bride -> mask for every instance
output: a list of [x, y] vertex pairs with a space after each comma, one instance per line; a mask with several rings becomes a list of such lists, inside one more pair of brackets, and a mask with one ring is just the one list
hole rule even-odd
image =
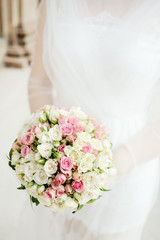
[[47, 240], [53, 239], [58, 240], [76, 239], [91, 240], [139, 240], [148, 215], [155, 201], [157, 195], [159, 178], [160, 132], [160, 121], [151, 124], [148, 118], [147, 111], [153, 96], [157, 92], [160, 75], [160, 0], [45, 0], [41, 3], [34, 60], [29, 81], [29, 97], [31, 111], [35, 111], [44, 104], [53, 104], [59, 106], [79, 106], [85, 111], [94, 116], [110, 128], [110, 137], [113, 144], [113, 157], [117, 170], [117, 177], [112, 186], [112, 191], [93, 204], [83, 209], [76, 214], [56, 214], [43, 207], [37, 207], [33, 212], [27, 202], [21, 214], [17, 232], [16, 240], [22, 239]]

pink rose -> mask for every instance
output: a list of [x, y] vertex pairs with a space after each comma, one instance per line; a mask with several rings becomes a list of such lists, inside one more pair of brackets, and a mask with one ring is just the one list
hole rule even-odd
[[80, 193], [83, 191], [84, 185], [82, 181], [73, 181], [72, 184], [73, 189], [77, 192]]
[[78, 123], [74, 125], [74, 132], [77, 133], [82, 132], [84, 129], [83, 125], [82, 125]]
[[45, 196], [52, 200], [56, 199], [55, 198], [55, 190], [54, 189], [50, 187], [49, 189], [48, 187], [44, 193]]
[[57, 190], [59, 188], [60, 184], [58, 181], [54, 180], [55, 181], [52, 181], [51, 185], [54, 190]]
[[66, 181], [66, 176], [63, 174], [59, 173], [59, 175], [58, 173], [55, 179], [55, 180], [61, 184], [64, 184]]
[[66, 145], [65, 144], [61, 144], [58, 148], [57, 146], [57, 151], [60, 152], [64, 152], [64, 149]]
[[28, 145], [30, 145], [34, 142], [35, 138], [34, 134], [32, 133], [28, 133], [22, 137], [21, 140], [22, 143]]
[[40, 129], [39, 125], [34, 125], [32, 129], [32, 130], [35, 135], [39, 133], [41, 131], [41, 127]]
[[98, 155], [98, 151], [96, 150], [92, 150], [92, 152], [96, 157]]
[[70, 184], [66, 184], [65, 187], [65, 192], [70, 195], [73, 191], [73, 189], [71, 185]]
[[56, 195], [58, 196], [62, 196], [63, 195], [65, 190], [63, 185], [60, 185], [58, 189], [56, 191]]
[[73, 172], [69, 171], [65, 173], [65, 175], [67, 179], [71, 179], [72, 175], [72, 173]]
[[92, 148], [90, 144], [91, 143], [85, 143], [82, 150], [84, 153], [91, 153], [92, 152]]
[[78, 121], [79, 120], [75, 117], [69, 117], [68, 122], [73, 125], [75, 125]]
[[73, 131], [73, 126], [69, 123], [65, 123], [61, 125], [60, 128], [62, 132], [63, 136], [70, 135], [72, 135]]
[[67, 140], [72, 143], [76, 140], [75, 139], [73, 135], [69, 135], [68, 137], [67, 135]]
[[80, 172], [75, 171], [74, 173], [73, 171], [73, 178], [75, 181], [79, 181], [82, 180], [82, 174], [78, 173]]
[[66, 157], [64, 156], [61, 160], [60, 165], [61, 169], [63, 169], [65, 171], [70, 171], [72, 169], [73, 165], [73, 163], [70, 157]]
[[63, 115], [64, 116], [60, 116], [58, 119], [58, 124], [61, 125], [67, 123], [68, 119], [68, 117]]
[[24, 146], [21, 146], [21, 156], [24, 157], [29, 153], [30, 153], [31, 149], [26, 145], [22, 145]]
[[30, 129], [26, 132], [31, 132], [31, 129]]

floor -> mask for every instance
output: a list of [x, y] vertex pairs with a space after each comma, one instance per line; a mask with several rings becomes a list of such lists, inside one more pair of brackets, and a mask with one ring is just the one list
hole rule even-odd
[[[9, 68], [4, 68], [2, 65], [0, 68], [0, 137], [0, 156], [1, 160], [0, 175], [0, 187], [1, 191], [0, 208], [0, 240], [12, 240], [14, 236], [15, 226], [19, 212], [20, 212], [26, 196], [24, 192], [19, 191], [15, 188], [20, 185], [17, 180], [13, 171], [9, 169], [6, 154], [8, 154], [9, 149], [16, 135], [18, 130], [23, 122], [27, 117], [29, 113], [29, 108], [27, 98], [27, 81], [29, 74], [30, 69], [28, 68], [21, 70]], [[159, 226], [160, 218], [160, 193], [158, 199], [155, 205], [148, 218], [148, 220], [144, 229], [142, 240], [160, 240], [160, 230]], [[158, 103], [160, 100], [159, 96], [155, 100], [153, 105], [151, 109], [151, 114], [153, 118], [158, 117], [157, 111]]]

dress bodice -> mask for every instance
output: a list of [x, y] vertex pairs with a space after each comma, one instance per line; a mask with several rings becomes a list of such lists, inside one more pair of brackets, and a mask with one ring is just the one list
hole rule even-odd
[[84, 17], [80, 20], [62, 19], [57, 22], [54, 36], [52, 40], [52, 48], [50, 48], [50, 55], [52, 58], [52, 68], [54, 77], [53, 79], [57, 93], [55, 101], [58, 105], [75, 105], [80, 106], [85, 110], [93, 114], [102, 119], [106, 116], [114, 116], [125, 115], [133, 113], [139, 113], [146, 110], [151, 98], [151, 96], [156, 88], [156, 84], [160, 76], [160, 45], [158, 36], [158, 32], [153, 23], [153, 30], [149, 31], [152, 27], [148, 31], [144, 30], [145, 21], [139, 29], [132, 19], [129, 23], [128, 19], [122, 19], [114, 17], [105, 10], [96, 16], [88, 17]]

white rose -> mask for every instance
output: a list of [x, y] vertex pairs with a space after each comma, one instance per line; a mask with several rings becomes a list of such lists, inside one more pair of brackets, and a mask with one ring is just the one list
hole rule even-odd
[[32, 151], [24, 157], [23, 162], [32, 161], [34, 161], [34, 157], [35, 155]]
[[92, 191], [100, 187], [100, 180], [99, 176], [96, 172], [92, 171], [93, 172], [88, 172], [84, 174], [83, 173], [83, 178], [84, 188], [89, 190], [93, 190]]
[[41, 156], [45, 158], [49, 158], [51, 156], [53, 145], [50, 143], [43, 143], [39, 145], [38, 146], [37, 148]]
[[90, 142], [92, 148], [98, 150], [98, 151], [102, 151], [103, 149], [103, 147], [101, 143], [98, 139], [91, 139]]
[[63, 195], [57, 197], [55, 200], [57, 203], [61, 203], [65, 201], [67, 198], [67, 194], [64, 193]]
[[73, 145], [76, 149], [81, 150], [83, 149], [84, 143], [82, 140], [76, 139], [73, 144]]
[[106, 172], [108, 177], [112, 177], [116, 176], [117, 171], [116, 168], [113, 167], [109, 169], [108, 168]]
[[91, 132], [94, 130], [94, 126], [91, 121], [88, 121], [86, 125], [85, 126], [85, 131], [90, 133]]
[[12, 160], [11, 160], [13, 165], [16, 165], [18, 163], [21, 156], [21, 155], [18, 151], [14, 151], [12, 155]]
[[98, 168], [99, 168], [105, 171], [106, 169], [107, 171], [107, 166], [108, 168], [111, 162], [108, 157], [107, 155], [102, 152], [97, 156], [97, 157], [95, 161], [95, 167]]
[[40, 154], [39, 153], [35, 153], [34, 156], [34, 160], [37, 161], [41, 158]]
[[52, 203], [52, 205], [50, 207], [50, 209], [54, 212], [62, 212], [66, 209], [65, 204], [64, 202], [60, 203], [57, 203], [56, 202]]
[[58, 110], [52, 108], [49, 112], [48, 115], [50, 121], [57, 119], [59, 116], [60, 115]]
[[53, 161], [55, 160], [49, 159], [48, 159], [45, 164], [44, 167], [45, 173], [46, 171], [47, 176], [51, 177], [52, 174], [56, 173], [57, 169], [57, 162]]
[[77, 134], [77, 135], [78, 140], [80, 140], [84, 142], [90, 142], [91, 141], [91, 137], [89, 133], [85, 132], [81, 132]]
[[37, 186], [37, 184], [32, 185], [34, 186], [28, 187], [27, 186], [26, 190], [30, 195], [35, 197], [36, 199], [38, 195]]
[[46, 184], [48, 180], [48, 176], [46, 174], [44, 170], [38, 170], [34, 175], [34, 177], [33, 178], [35, 182], [39, 185]]
[[25, 176], [25, 180], [29, 182], [33, 179], [33, 175], [36, 171], [36, 164], [34, 164], [31, 162], [26, 164], [25, 165], [25, 172], [24, 170]]
[[93, 154], [87, 153], [86, 153], [82, 159], [80, 161], [78, 169], [80, 172], [85, 172], [92, 169], [93, 167], [93, 163], [95, 159], [95, 156]]
[[57, 123], [56, 125], [49, 130], [49, 135], [51, 140], [58, 141], [62, 140], [62, 133]]
[[47, 143], [51, 142], [50, 136], [48, 132], [39, 132], [37, 135], [37, 137], [40, 143]]
[[66, 146], [64, 150], [64, 151], [68, 157], [70, 157], [72, 159], [73, 163], [77, 165], [77, 164], [80, 160], [82, 155], [80, 151], [79, 150], [75, 148], [70, 146]]
[[44, 205], [49, 207], [51, 204], [51, 200], [43, 194], [39, 195], [38, 198], [39, 202], [43, 204]]
[[87, 114], [83, 112], [80, 108], [76, 108], [71, 110], [71, 114], [78, 118], [80, 120], [86, 120], [87, 118]]
[[69, 112], [63, 109], [59, 109], [58, 111], [60, 115], [69, 116]]
[[22, 165], [16, 165], [15, 170], [16, 168], [16, 173], [19, 174], [25, 173], [24, 172], [25, 166], [21, 164]]
[[80, 196], [78, 193], [74, 193], [74, 197], [77, 199], [80, 204], [85, 204], [90, 200], [92, 199], [92, 193], [89, 191], [83, 191]]
[[67, 197], [67, 199], [65, 201], [65, 207], [68, 208], [75, 210], [76, 209], [78, 205], [75, 201], [75, 200], [69, 197]]
[[111, 147], [110, 141], [107, 139], [106, 139], [102, 141], [103, 147], [106, 149], [110, 149]]
[[68, 157], [70, 152], [72, 147], [70, 146], [66, 146], [64, 149], [64, 152]]

